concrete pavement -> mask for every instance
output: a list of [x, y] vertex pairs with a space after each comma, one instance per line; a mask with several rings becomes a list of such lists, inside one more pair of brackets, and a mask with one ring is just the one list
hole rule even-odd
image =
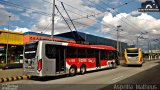
[[4, 70], [0, 69], [0, 78], [11, 77], [15, 76], [19, 76], [23, 75], [23, 69], [8, 69]]

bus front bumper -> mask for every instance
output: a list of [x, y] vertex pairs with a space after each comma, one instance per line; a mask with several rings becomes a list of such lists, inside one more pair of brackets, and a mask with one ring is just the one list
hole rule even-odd
[[131, 65], [142, 65], [142, 62], [140, 62], [134, 61], [136, 62], [132, 61], [129, 61], [124, 64]]

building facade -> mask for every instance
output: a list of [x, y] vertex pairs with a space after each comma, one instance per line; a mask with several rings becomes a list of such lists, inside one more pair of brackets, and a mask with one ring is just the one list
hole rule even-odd
[[[16, 62], [20, 62], [20, 60], [22, 60], [23, 56], [22, 58], [23, 48], [23, 43], [24, 45], [23, 38], [23, 33], [19, 32], [15, 32], [7, 30], [0, 30], [0, 63], [9, 63]], [[8, 50], [7, 48], [8, 46]]]
[[37, 40], [51, 40], [63, 42], [75, 43], [75, 41], [71, 38], [67, 38], [56, 36], [53, 37], [55, 38], [51, 38], [51, 35], [41, 33], [31, 32], [25, 32], [23, 38], [23, 40], [24, 44], [30, 42]]

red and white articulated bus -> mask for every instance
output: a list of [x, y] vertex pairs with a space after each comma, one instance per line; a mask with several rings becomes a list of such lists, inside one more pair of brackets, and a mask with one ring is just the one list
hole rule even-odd
[[116, 53], [116, 49], [110, 46], [98, 45], [87, 45], [71, 43], [62, 42], [50, 41], [41, 41], [43, 40], [39, 41], [32, 42], [25, 44], [24, 53], [24, 63], [23, 65], [24, 71], [27, 75], [28, 74], [35, 76], [53, 76], [65, 74], [68, 74], [72, 76], [77, 74], [78, 73], [84, 74], [87, 71], [100, 69], [105, 68], [109, 68], [116, 67], [115, 61]]

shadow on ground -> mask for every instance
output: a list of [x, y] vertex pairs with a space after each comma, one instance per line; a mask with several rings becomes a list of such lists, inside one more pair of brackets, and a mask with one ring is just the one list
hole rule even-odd
[[[67, 74], [63, 74], [65, 75], [52, 76], [46, 76], [42, 77], [32, 76], [29, 80], [41, 81], [45, 82], [43, 81], [49, 81], [59, 79], [70, 78], [68, 77], [72, 78], [70, 77], [76, 77], [74, 76], [70, 76]], [[89, 71], [84, 74], [90, 74], [90, 73], [102, 71], [107, 70], [116, 69], [114, 68], [104, 68], [106, 69], [102, 69], [90, 71]], [[78, 76], [82, 74], [79, 73], [75, 76], [79, 75]]]
[[[160, 64], [156, 66], [144, 71], [132, 76], [118, 82], [111, 85], [109, 85], [100, 89], [101, 90], [160, 90]], [[160, 63], [160, 62], [156, 62], [159, 63]]]

